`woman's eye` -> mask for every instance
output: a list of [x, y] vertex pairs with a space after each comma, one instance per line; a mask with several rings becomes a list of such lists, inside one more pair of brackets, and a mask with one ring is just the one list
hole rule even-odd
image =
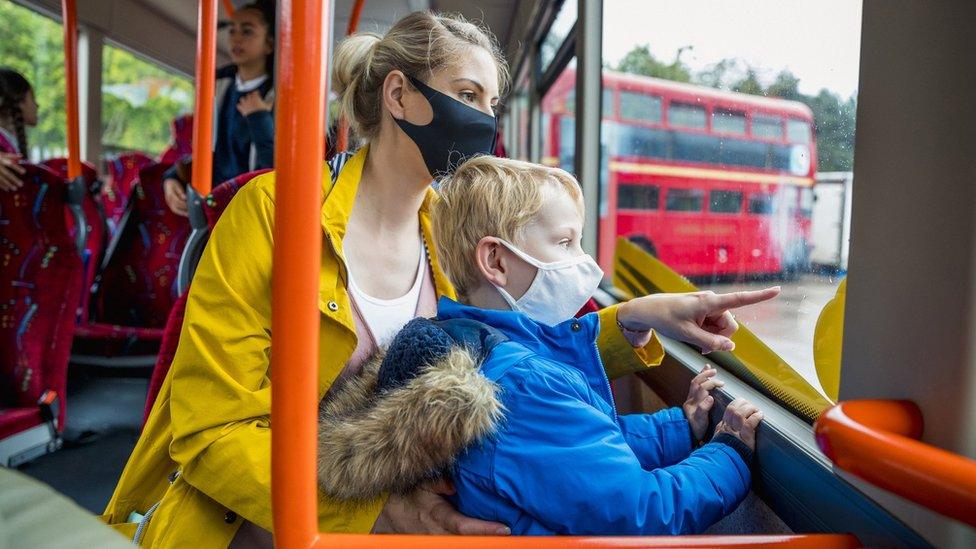
[[471, 103], [476, 100], [476, 94], [473, 92], [462, 92], [458, 95], [463, 101]]

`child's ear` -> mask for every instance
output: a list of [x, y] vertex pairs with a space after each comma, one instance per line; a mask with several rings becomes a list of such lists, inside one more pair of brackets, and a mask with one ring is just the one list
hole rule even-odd
[[504, 256], [504, 247], [495, 237], [483, 237], [476, 246], [475, 255], [476, 264], [481, 275], [485, 280], [495, 285], [504, 287], [507, 283], [507, 260]]

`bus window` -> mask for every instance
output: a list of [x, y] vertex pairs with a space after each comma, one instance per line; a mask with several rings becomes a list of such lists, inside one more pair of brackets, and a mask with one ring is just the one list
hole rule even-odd
[[559, 10], [548, 32], [542, 41], [539, 48], [539, 62], [540, 72], [545, 72], [555, 57], [557, 51], [569, 34], [576, 22], [577, 16], [577, 6], [576, 2], [566, 1], [559, 7]]
[[660, 96], [636, 93], [629, 91], [621, 91], [620, 96], [620, 117], [624, 119], [658, 123], [662, 122], [662, 100]]
[[749, 197], [748, 212], [749, 214], [769, 215], [773, 213], [773, 197], [768, 194], [754, 194]]
[[170, 123], [174, 118], [191, 111], [194, 99], [193, 85], [190, 79], [173, 74], [118, 47], [106, 44], [103, 49], [102, 102], [103, 131], [102, 136], [103, 153], [107, 155], [130, 151], [136, 151], [155, 156], [165, 149], [170, 139]]
[[672, 127], [677, 127], [699, 129], [706, 129], [706, 116], [704, 107], [676, 102], [672, 102], [668, 110], [668, 124]]
[[811, 137], [810, 126], [806, 121], [791, 119], [787, 120], [787, 137], [790, 142], [795, 143], [806, 144], [810, 143]]
[[778, 118], [757, 115], [752, 117], [752, 135], [756, 137], [777, 139], [782, 139], [783, 135], [782, 120]]
[[659, 210], [659, 197], [660, 191], [659, 187], [654, 185], [634, 184], [622, 184], [618, 187], [617, 204], [617, 209], [655, 210]]
[[697, 189], [682, 189], [674, 188], [668, 190], [666, 197], [666, 210], [676, 212], [701, 212], [704, 200], [704, 192]]
[[746, 117], [744, 112], [715, 108], [712, 114], [712, 126], [714, 131], [729, 134], [746, 135]]
[[17, 71], [31, 82], [38, 108], [38, 125], [29, 131], [27, 156], [34, 161], [57, 156], [65, 156], [65, 99], [63, 37], [62, 27], [52, 19], [9, 1], [1, 1], [0, 6], [0, 19], [3, 23], [4, 38], [0, 39], [0, 66], [5, 66]]
[[709, 206], [709, 211], [713, 213], [738, 213], [741, 211], [743, 202], [743, 193], [739, 191], [717, 190], [710, 191]]
[[[781, 283], [781, 297], [736, 318], [761, 341], [762, 352], [748, 359], [748, 345], [740, 345], [733, 354], [741, 378], [782, 403], [781, 395], [796, 390], [783, 406], [808, 419], [815, 417], [827, 404], [814, 364], [813, 335], [819, 313], [833, 296], [846, 265], [811, 265], [814, 248], [841, 246], [840, 236], [817, 227], [835, 227], [846, 213], [835, 209], [828, 221], [811, 203], [811, 191], [821, 172], [849, 172], [852, 168], [859, 67], [861, 3], [838, 0], [787, 6], [776, 0], [719, 3], [712, 0], [604, 0], [603, 5], [602, 77], [604, 88], [619, 90], [617, 113], [605, 112], [601, 140], [602, 191], [596, 254], [602, 268], [626, 294], [659, 290], [682, 277], [700, 289], [721, 292], [755, 289]], [[651, 180], [660, 190], [658, 211], [630, 208], [638, 199], [627, 185], [638, 185]], [[646, 284], [627, 274], [641, 250], [655, 250], [641, 274]], [[830, 43], [832, 55], [826, 61], [820, 54], [824, 43]], [[618, 244], [623, 237], [636, 245]]]
[[545, 165], [562, 168], [571, 173], [574, 171], [575, 141], [575, 118], [576, 100], [575, 89], [575, 58], [573, 58], [541, 99], [542, 114], [540, 127], [541, 133], [541, 149], [540, 162]]

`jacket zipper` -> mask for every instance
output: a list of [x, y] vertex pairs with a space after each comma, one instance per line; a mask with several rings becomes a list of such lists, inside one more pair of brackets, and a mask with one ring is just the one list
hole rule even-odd
[[600, 369], [609, 401], [610, 406], [612, 410], [614, 422], [617, 423], [619, 420], [609, 379], [606, 373], [605, 366], [602, 361], [597, 343], [595, 340], [592, 344], [596, 353], [597, 361], [600, 367]]

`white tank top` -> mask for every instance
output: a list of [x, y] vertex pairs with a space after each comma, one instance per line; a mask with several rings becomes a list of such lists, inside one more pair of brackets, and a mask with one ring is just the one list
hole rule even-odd
[[356, 283], [354, 274], [349, 269], [349, 292], [377, 346], [382, 347], [386, 346], [403, 326], [417, 315], [418, 305], [425, 276], [424, 270], [427, 264], [425, 247], [421, 245], [421, 251], [417, 267], [414, 283], [407, 293], [402, 296], [392, 299], [382, 299], [371, 296], [362, 291]]

